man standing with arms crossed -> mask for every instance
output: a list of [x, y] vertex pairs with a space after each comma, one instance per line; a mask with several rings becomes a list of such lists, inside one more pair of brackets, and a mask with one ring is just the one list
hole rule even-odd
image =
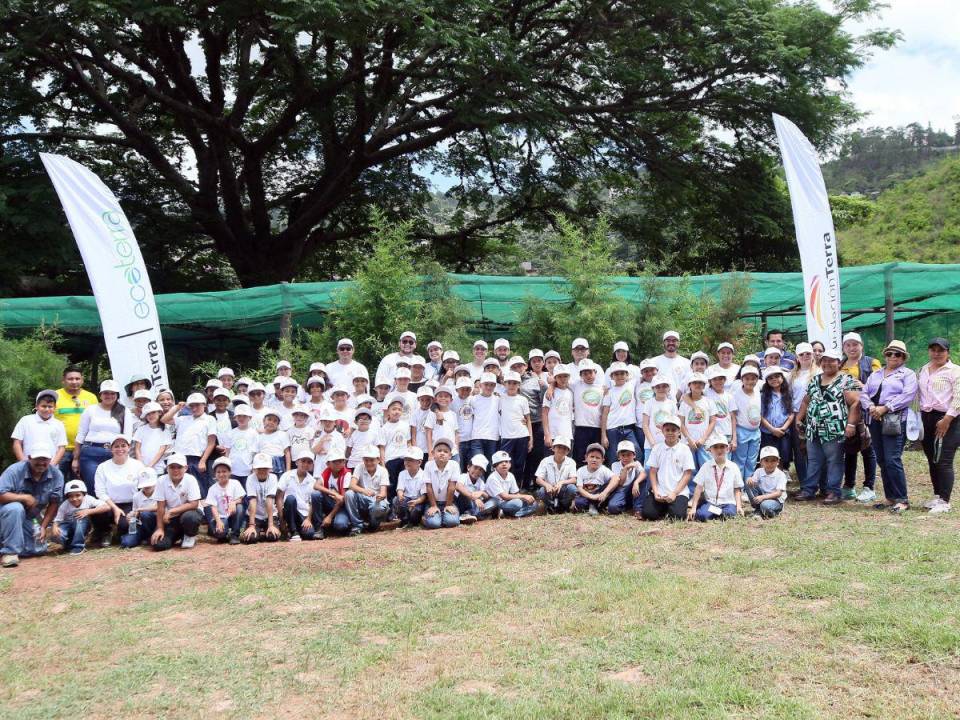
[[73, 457], [75, 439], [79, 426], [80, 418], [85, 408], [98, 403], [98, 398], [92, 393], [83, 389], [84, 378], [81, 369], [75, 365], [70, 365], [64, 369], [62, 379], [62, 387], [58, 389], [55, 410], [55, 417], [62, 422], [65, 428], [67, 440], [66, 450], [59, 463], [59, 468], [65, 482], [73, 478], [71, 465]]

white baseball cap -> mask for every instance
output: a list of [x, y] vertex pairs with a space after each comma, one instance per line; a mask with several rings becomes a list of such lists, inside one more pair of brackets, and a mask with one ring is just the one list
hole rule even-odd
[[617, 341], [613, 347], [613, 351], [616, 352], [620, 350], [629, 352], [629, 345], [624, 341]]
[[452, 359], [459, 363], [460, 357], [458, 353], [454, 350], [446, 350], [442, 355], [442, 361], [446, 361]]
[[246, 376], [242, 376], [236, 379], [235, 385], [245, 385], [249, 388], [253, 383], [252, 379]]
[[311, 376], [307, 379], [306, 383], [306, 387], [310, 388], [309, 387], [314, 384], [318, 384], [325, 388], [325, 382], [322, 376], [317, 375], [315, 376]]
[[539, 358], [544, 359], [544, 352], [538, 348], [532, 348], [528, 353], [528, 360], [532, 360], [534, 358]]
[[410, 338], [416, 341], [416, 334], [411, 331], [404, 331], [400, 336], [400, 340], [402, 340], [406, 338]]
[[773, 355], [782, 356], [783, 352], [780, 348], [774, 347], [770, 347], [765, 349], [763, 355], [765, 357]]
[[481, 454], [475, 454], [470, 460], [470, 464], [481, 468], [486, 471], [488, 464], [487, 458]]
[[496, 376], [491, 373], [483, 373], [480, 377], [481, 384], [485, 383], [489, 383], [496, 384], [497, 380]]
[[394, 379], [404, 379], [402, 378], [411, 379], [411, 373], [409, 369], [405, 368], [397, 368], [394, 374]]
[[39, 458], [52, 459], [54, 452], [53, 448], [48, 443], [42, 442], [38, 442], [33, 446], [28, 454], [29, 458]]
[[706, 376], [702, 373], [698, 372], [693, 372], [688, 376], [687, 381], [688, 385], [694, 382], [698, 382], [706, 384], [707, 380]]
[[141, 416], [145, 416], [152, 412], [162, 412], [163, 410], [159, 403], [152, 401], [145, 404], [141, 410]]
[[483, 364], [483, 368], [490, 367], [500, 368], [500, 363], [498, 359], [494, 357], [486, 359]]
[[657, 371], [658, 367], [654, 361], [650, 358], [644, 358], [639, 365], [639, 369], [642, 371], [646, 369], [653, 369]]
[[214, 461], [212, 466], [214, 469], [219, 466], [225, 466], [229, 469], [232, 469], [232, 461], [227, 457], [220, 457]]
[[498, 464], [506, 461], [510, 461], [511, 458], [509, 453], [501, 450], [494, 453], [491, 461], [494, 466]]
[[111, 446], [119, 440], [125, 441], [128, 445], [132, 444], [132, 440], [131, 436], [123, 433], [120, 433], [115, 435], [112, 439], [110, 443]]
[[152, 393], [148, 390], [144, 389], [140, 389], [135, 392], [133, 398], [135, 400], [146, 399], [149, 403], [153, 398]]
[[328, 463], [336, 461], [345, 461], [346, 457], [344, 451], [338, 448], [333, 448], [326, 456], [326, 462]]
[[591, 371], [597, 371], [597, 366], [593, 361], [588, 358], [585, 358], [579, 362], [578, 366], [578, 372]]
[[478, 347], [482, 347], [484, 349], [488, 349], [488, 345], [485, 340], [479, 339], [472, 344], [474, 348]]
[[862, 345], [863, 343], [861, 336], [855, 332], [848, 332], [843, 336], [842, 340], [843, 344], [849, 341], [854, 341]]
[[418, 399], [423, 397], [434, 398], [434, 393], [432, 389], [429, 385], [424, 385], [417, 390], [417, 395]]
[[221, 387], [214, 391], [213, 398], [222, 397], [229, 399], [231, 399], [231, 395], [229, 391]]
[[624, 452], [631, 452], [635, 454], [636, 450], [633, 442], [628, 440], [623, 440], [618, 443], [617, 448], [617, 453]]
[[786, 371], [782, 367], [778, 366], [771, 366], [764, 369], [763, 374], [764, 381], [765, 380], [773, 375], [779, 374], [784, 377], [786, 377]]
[[442, 444], [445, 445], [452, 451], [453, 447], [453, 442], [447, 438], [442, 437], [436, 439], [433, 443], [433, 447], [435, 450], [437, 446]]
[[191, 393], [186, 400], [187, 405], [200, 404], [207, 405], [207, 398], [203, 394], [199, 393]]
[[145, 467], [138, 473], [137, 480], [137, 489], [142, 489], [156, 486], [157, 482], [157, 474], [153, 467]]
[[842, 354], [837, 350], [830, 348], [826, 348], [822, 354], [821, 358], [826, 358], [833, 359], [838, 361], [842, 361]]
[[508, 366], [511, 367], [518, 364], [526, 365], [526, 361], [523, 357], [519, 356], [512, 356], [508, 361]]
[[514, 382], [521, 383], [521, 378], [519, 374], [513, 371], [506, 371], [503, 375], [503, 383], [510, 382]]
[[694, 359], [701, 359], [708, 363], [710, 362], [710, 358], [705, 352], [701, 351], [697, 351], [692, 353], [689, 359], [690, 359], [691, 363]]
[[205, 388], [222, 388], [223, 386], [222, 382], [218, 379], [214, 378], [210, 378], [205, 384]]
[[[307, 459], [312, 462], [316, 459], [309, 447], [302, 447], [297, 449], [294, 453], [292, 457], [292, 461], [295, 462], [300, 460]], [[328, 459], [329, 461], [329, 454]]]
[[584, 347], [589, 349], [589, 342], [585, 338], [579, 337], [572, 341], [571, 345], [571, 349], [579, 347]]
[[627, 364], [621, 361], [614, 361], [610, 366], [608, 370], [610, 374], [621, 372], [628, 373], [629, 371]]
[[217, 373], [218, 378], [228, 375], [235, 378], [235, 373], [231, 368], [227, 367], [222, 367], [224, 368], [219, 369]]
[[740, 371], [740, 376], [742, 377], [745, 375], [751, 374], [760, 377], [760, 371], [756, 367], [751, 364], [744, 364]]
[[562, 375], [570, 376], [571, 374], [568, 366], [561, 364], [556, 367], [553, 372], [554, 377]]
[[291, 415], [296, 414], [300, 414], [308, 416], [311, 414], [307, 407], [301, 404], [295, 404], [290, 411]]
[[730, 443], [727, 438], [723, 435], [718, 433], [712, 433], [707, 439], [705, 445], [707, 448], [711, 448], [717, 445], [723, 445], [729, 447]]
[[99, 390], [99, 393], [108, 392], [120, 393], [120, 388], [119, 384], [114, 380], [109, 379], [101, 382]]
[[371, 444], [367, 444], [363, 449], [361, 455], [362, 459], [380, 459], [380, 452], [378, 446]]
[[679, 417], [675, 415], [671, 415], [666, 417], [661, 423], [661, 425], [671, 424], [679, 428], [681, 427], [681, 422]]
[[456, 380], [455, 385], [455, 389], [466, 388], [472, 389], [474, 385], [472, 380], [468, 377], [461, 377]]
[[435, 347], [443, 349], [442, 348], [442, 343], [436, 340], [433, 340], [428, 343], [427, 348], [429, 350]]
[[547, 359], [554, 358], [559, 361], [562, 359], [559, 353], [555, 350], [548, 350], [543, 356], [545, 360]]
[[309, 372], [320, 371], [325, 371], [325, 364], [321, 362], [313, 362], [309, 367]]
[[265, 388], [262, 383], [255, 381], [249, 386], [247, 391], [248, 395], [252, 394], [254, 392], [261, 392], [265, 393]]
[[498, 349], [502, 347], [509, 348], [510, 346], [509, 341], [504, 338], [497, 338], [494, 343], [494, 349]]
[[86, 494], [86, 487], [83, 481], [77, 480], [73, 480], [66, 483], [63, 491], [65, 496], [71, 493], [76, 492], [80, 492]]
[[415, 446], [410, 446], [406, 451], [404, 457], [405, 460], [414, 460], [422, 462], [424, 454], [422, 450]]
[[341, 338], [337, 343], [338, 348], [343, 345], [347, 345], [351, 347], [355, 347], [353, 341], [349, 338]]
[[711, 381], [716, 378], [724, 378], [726, 381], [726, 375], [723, 370], [718, 367], [711, 367], [707, 369], [705, 376], [707, 381]]
[[761, 448], [759, 454], [759, 459], [762, 460], [769, 457], [780, 459], [780, 455], [777, 446], [766, 446]]
[[735, 348], [730, 342], [721, 342], [717, 347], [717, 352], [723, 349], [728, 349], [734, 352]]
[[562, 435], [554, 438], [552, 444], [554, 446], [559, 445], [571, 450], [572, 444], [570, 438]]
[[447, 384], [439, 385], [434, 391], [434, 397], [442, 392], [447, 394], [453, 397], [453, 388]]
[[286, 360], [281, 360], [276, 363], [276, 370], [283, 368], [291, 369], [292, 367], [290, 362]]
[[411, 367], [416, 366], [426, 367], [426, 362], [424, 358], [418, 355], [415, 355], [410, 358], [410, 363]]
[[663, 333], [662, 340], [664, 341], [671, 338], [678, 340], [681, 338], [678, 332], [674, 330], [669, 330]]
[[249, 405], [245, 404], [239, 404], [234, 410], [234, 416], [240, 416], [253, 417], [254, 413], [253, 409]]
[[795, 353], [798, 355], [805, 353], [813, 353], [813, 347], [811, 343], [805, 342], [801, 342], [796, 345], [795, 349]]
[[650, 382], [651, 386], [655, 387], [659, 385], [671, 385], [671, 381], [664, 375], [659, 374], [654, 376]]
[[184, 468], [188, 467], [188, 464], [186, 458], [183, 454], [178, 452], [174, 452], [167, 457], [166, 462], [167, 467], [173, 465], [177, 465]]

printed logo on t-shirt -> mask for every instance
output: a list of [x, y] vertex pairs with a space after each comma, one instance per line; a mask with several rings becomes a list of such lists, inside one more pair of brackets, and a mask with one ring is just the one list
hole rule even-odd
[[759, 426], [761, 418], [761, 413], [760, 408], [756, 405], [751, 404], [748, 409], [748, 420], [751, 426]]
[[582, 402], [589, 407], [595, 407], [599, 406], [602, 400], [602, 392], [599, 390], [590, 388], [592, 389], [585, 390], [581, 395]]
[[632, 399], [633, 394], [630, 389], [625, 387], [620, 393], [617, 401], [620, 407], [623, 407], [629, 405]]
[[691, 406], [687, 414], [687, 425], [696, 425], [703, 424], [706, 420], [705, 412], [698, 406]]
[[725, 400], [715, 399], [716, 415], [719, 419], [723, 419], [727, 417], [728, 413], [727, 404]]
[[639, 391], [638, 395], [640, 400], [644, 403], [654, 398], [654, 392], [652, 387], [645, 387]]
[[663, 423], [671, 414], [668, 409], [661, 408], [655, 412], [653, 417], [655, 426], [659, 428], [661, 427]]

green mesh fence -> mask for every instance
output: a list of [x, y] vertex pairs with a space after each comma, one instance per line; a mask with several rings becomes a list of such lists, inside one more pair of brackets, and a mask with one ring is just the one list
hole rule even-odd
[[[165, 344], [173, 349], [189, 347], [192, 351], [218, 352], [248, 348], [279, 337], [281, 319], [288, 313], [293, 327], [322, 327], [324, 312], [332, 306], [345, 282], [283, 284], [232, 291], [165, 294], [156, 297]], [[950, 335], [960, 312], [960, 265], [890, 264], [841, 268], [841, 296], [845, 330], [857, 329], [868, 338], [868, 348], [884, 342], [884, 308], [888, 290], [895, 307], [896, 334], [914, 348], [933, 335]], [[472, 335], [502, 334], [507, 336], [520, 315], [525, 298], [532, 296], [545, 303], [561, 303], [567, 299], [557, 278], [453, 275], [455, 292], [469, 305]], [[43, 324], [56, 326], [75, 347], [102, 336], [95, 300], [89, 296], [0, 299], [0, 326], [12, 335], [24, 334]], [[749, 317], [770, 327], [781, 327], [796, 338], [805, 335], [802, 274], [798, 273], [755, 273], [739, 277], [750, 287]], [[624, 302], [640, 302], [644, 293], [644, 279], [618, 276], [612, 280]], [[716, 296], [730, 274], [687, 277], [695, 293]], [[680, 282], [680, 278], [663, 278], [663, 282]]]

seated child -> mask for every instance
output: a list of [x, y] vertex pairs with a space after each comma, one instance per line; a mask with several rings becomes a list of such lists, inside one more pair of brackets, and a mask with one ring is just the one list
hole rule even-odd
[[278, 489], [277, 477], [271, 472], [273, 465], [273, 458], [265, 453], [256, 453], [251, 463], [251, 472], [246, 481], [247, 509], [247, 526], [241, 535], [241, 543], [255, 543], [259, 541], [278, 541], [281, 533], [276, 521], [277, 514], [276, 505], [276, 497]]
[[787, 495], [786, 491], [787, 479], [786, 473], [779, 467], [780, 457], [778, 448], [774, 446], [762, 447], [759, 453], [760, 465], [746, 483], [746, 493], [754, 509], [755, 514], [764, 518], [773, 518], [780, 514], [783, 508]]
[[352, 472], [350, 486], [346, 493], [345, 503], [352, 534], [357, 534], [355, 530], [375, 531], [390, 515], [390, 504], [388, 498], [390, 485], [389, 476], [385, 468], [379, 464], [381, 450], [374, 444], [368, 444], [359, 454], [362, 461]]
[[511, 462], [509, 453], [502, 451], [493, 452], [492, 463], [495, 470], [488, 477], [485, 487], [486, 492], [490, 498], [485, 506], [490, 509], [498, 508], [501, 514], [506, 517], [519, 518], [529, 516], [537, 510], [536, 499], [532, 495], [520, 493], [514, 475], [510, 472]]
[[488, 518], [490, 513], [485, 506], [489, 498], [485, 491], [485, 473], [488, 465], [487, 460], [483, 455], [475, 455], [470, 460], [466, 470], [461, 474], [457, 484], [456, 504], [460, 512], [461, 522], [465, 524], [470, 522], [467, 518], [473, 518], [478, 520]]
[[611, 492], [607, 505], [607, 512], [612, 515], [620, 514], [631, 506], [636, 517], [640, 516], [643, 503], [648, 491], [648, 484], [646, 480], [646, 473], [641, 462], [637, 459], [636, 448], [632, 442], [627, 439], [618, 443], [616, 450], [618, 460], [611, 466], [611, 471], [617, 482], [616, 488]]
[[351, 530], [349, 520], [345, 506], [345, 493], [351, 482], [351, 474], [346, 465], [346, 455], [342, 450], [338, 449], [326, 453], [327, 467], [316, 480], [314, 487], [321, 495], [317, 500], [319, 506], [318, 517], [321, 517], [320, 533], [322, 538], [332, 532], [343, 535], [348, 533], [352, 535], [360, 534]]
[[574, 461], [569, 456], [571, 448], [571, 440], [568, 436], [558, 435], [552, 441], [552, 455], [542, 459], [535, 472], [536, 496], [539, 501], [543, 502], [548, 513], [554, 513], [568, 511], [577, 495], [577, 473]]
[[642, 519], [647, 520], [659, 520], [668, 515], [673, 520], [686, 519], [689, 497], [688, 483], [693, 474], [694, 462], [689, 445], [680, 442], [681, 422], [676, 415], [668, 415], [660, 419], [660, 430], [664, 440], [655, 444], [646, 463], [649, 468], [649, 491], [642, 507]]
[[214, 482], [208, 490], [204, 507], [204, 514], [207, 520], [208, 534], [219, 542], [227, 541], [232, 545], [238, 544], [244, 512], [245, 488], [231, 476], [232, 470], [230, 458], [222, 457], [214, 461], [213, 466]]
[[137, 481], [137, 489], [133, 496], [130, 513], [128, 515], [128, 530], [120, 539], [120, 547], [129, 549], [148, 543], [156, 527], [156, 515], [157, 501], [154, 493], [158, 479], [156, 471], [149, 466], [139, 473]]
[[703, 464], [694, 479], [695, 487], [694, 495], [687, 511], [687, 520], [695, 518], [702, 522], [713, 519], [724, 519], [742, 514], [741, 495], [743, 483], [739, 468], [736, 463], [727, 457], [729, 442], [724, 435], [714, 434], [705, 442], [713, 458]]
[[433, 529], [457, 527], [461, 522], [460, 514], [454, 501], [454, 493], [459, 474], [459, 468], [451, 459], [454, 443], [446, 438], [439, 438], [433, 444], [432, 459], [427, 462], [424, 472], [424, 480], [427, 499], [422, 524], [427, 529]]
[[578, 512], [586, 511], [591, 515], [598, 515], [601, 508], [605, 508], [609, 497], [616, 485], [610, 481], [613, 475], [610, 469], [603, 465], [605, 450], [601, 443], [591, 443], [586, 449], [585, 456], [586, 464], [578, 469], [576, 485], [577, 493], [574, 503], [574, 510]]
[[420, 522], [426, 502], [425, 485], [425, 477], [420, 467], [423, 459], [423, 452], [417, 446], [409, 446], [406, 451], [404, 459], [404, 468], [399, 474], [397, 488], [397, 494], [394, 500], [394, 511], [401, 524], [401, 527], [412, 526]]
[[72, 480], [64, 486], [65, 500], [59, 506], [54, 520], [52, 537], [72, 555], [79, 555], [85, 551], [85, 538], [91, 526], [90, 515], [101, 514], [111, 511], [111, 507], [104, 501], [86, 494], [86, 485], [81, 480]]
[[314, 455], [309, 447], [299, 447], [293, 456], [295, 467], [281, 476], [278, 481], [277, 504], [282, 509], [283, 517], [289, 541], [312, 540], [318, 535], [319, 517], [322, 507], [322, 494], [315, 490], [314, 463]]

